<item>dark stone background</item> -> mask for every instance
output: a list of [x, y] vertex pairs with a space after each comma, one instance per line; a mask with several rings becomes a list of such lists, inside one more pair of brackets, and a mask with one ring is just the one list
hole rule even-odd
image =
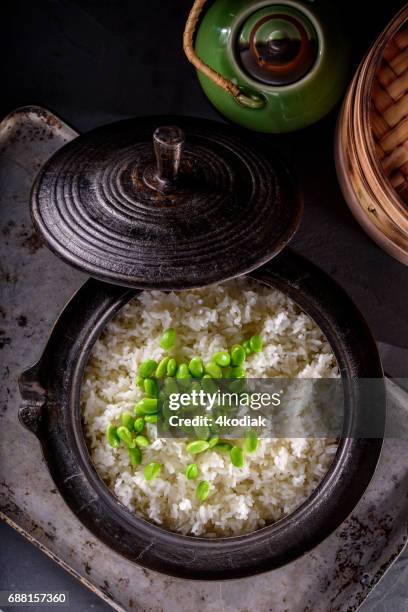
[[[221, 119], [202, 94], [194, 72], [182, 53], [181, 39], [184, 22], [191, 2], [186, 0], [150, 0], [146, 2], [125, 0], [5, 0], [1, 3], [2, 45], [0, 112], [1, 117], [20, 105], [35, 104], [47, 107], [81, 132], [119, 118], [147, 114], [185, 114]], [[381, 251], [363, 232], [351, 215], [341, 195], [334, 170], [333, 141], [337, 108], [328, 117], [315, 126], [291, 135], [267, 137], [271, 147], [279, 151], [299, 176], [305, 199], [305, 216], [293, 246], [327, 271], [349, 292], [366, 317], [377, 339], [408, 347], [408, 269]], [[25, 585], [26, 589], [51, 588], [71, 591], [70, 610], [111, 609], [82, 588], [68, 575], [6, 527], [0, 525], [0, 590]], [[340, 3], [333, 1], [333, 9], [338, 10], [353, 53], [353, 68], [357, 65], [369, 45], [402, 3], [390, 0], [385, 3], [375, 3], [364, 0], [346, 0]]]
[[[194, 115], [222, 119], [211, 106], [201, 91], [193, 69], [183, 55], [181, 41], [183, 28], [191, 0], [151, 0], [147, 2], [124, 0], [3, 0], [1, 6], [3, 58], [0, 67], [2, 90], [0, 98], [0, 115], [4, 115], [18, 106], [30, 103], [47, 107], [81, 132], [116, 119], [135, 115], [168, 113]], [[381, 251], [362, 231], [354, 220], [341, 195], [335, 174], [333, 156], [333, 138], [337, 113], [336, 109], [328, 117], [313, 127], [288, 135], [267, 137], [271, 147], [279, 151], [300, 178], [306, 205], [304, 220], [292, 245], [331, 274], [346, 288], [367, 318], [377, 339], [408, 346], [407, 288], [408, 270]], [[378, 3], [360, 0], [338, 2], [321, 0], [333, 4], [333, 10], [338, 11], [353, 52], [353, 68], [357, 65], [369, 45], [402, 3], [394, 0]]]

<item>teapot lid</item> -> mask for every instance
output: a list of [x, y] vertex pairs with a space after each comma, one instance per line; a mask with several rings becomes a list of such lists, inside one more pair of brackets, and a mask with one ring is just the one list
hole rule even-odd
[[313, 67], [317, 59], [319, 49], [318, 36], [312, 23], [304, 12], [289, 4], [272, 4], [263, 7], [250, 14], [242, 25], [236, 40], [236, 54], [244, 72], [250, 77], [267, 85], [276, 86], [285, 86], [295, 83], [305, 77]]
[[62, 148], [49, 160], [38, 176], [32, 191], [31, 207], [34, 224], [51, 250], [71, 265], [101, 280], [130, 287], [171, 290], [202, 286], [250, 272], [277, 255], [293, 236], [299, 224], [302, 206], [296, 185], [281, 162], [260, 142], [255, 148], [247, 135], [220, 123], [190, 117], [158, 116], [126, 120], [104, 126], [79, 137]]

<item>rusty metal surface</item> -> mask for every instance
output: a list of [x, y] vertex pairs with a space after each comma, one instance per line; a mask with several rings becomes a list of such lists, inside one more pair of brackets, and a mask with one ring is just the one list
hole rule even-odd
[[[17, 375], [39, 357], [54, 320], [66, 301], [86, 278], [65, 265], [44, 248], [32, 230], [28, 205], [29, 192], [37, 171], [49, 156], [65, 142], [75, 137], [76, 133], [49, 112], [36, 108], [15, 111], [0, 124], [0, 194], [2, 266], [0, 270], [2, 288], [0, 318], [0, 349], [2, 365], [0, 418], [0, 509], [3, 518], [118, 610], [187, 611], [197, 608], [205, 612], [214, 610], [239, 611], [250, 609], [279, 612], [356, 610], [403, 549], [407, 536], [408, 498], [408, 441], [386, 439], [377, 472], [366, 494], [355, 511], [336, 533], [308, 554], [283, 568], [263, 575], [226, 583], [204, 583], [171, 578], [145, 570], [124, 560], [96, 540], [73, 516], [58, 494], [43, 462], [36, 438], [22, 428], [16, 419], [20, 400], [17, 388]], [[400, 392], [390, 384], [391, 409], [408, 419], [408, 406]], [[10, 453], [10, 439], [14, 449]]]

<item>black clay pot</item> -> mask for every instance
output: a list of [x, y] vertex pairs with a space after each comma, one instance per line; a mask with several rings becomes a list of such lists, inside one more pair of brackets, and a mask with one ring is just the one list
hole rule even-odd
[[[178, 535], [160, 528], [133, 514], [118, 502], [97, 474], [90, 460], [81, 423], [80, 393], [84, 369], [94, 344], [106, 324], [137, 291], [92, 280], [87, 281], [66, 307], [54, 328], [41, 360], [21, 376], [20, 383], [23, 405], [20, 411], [20, 419], [39, 439], [50, 472], [65, 501], [81, 522], [111, 549], [148, 568], [179, 577], [199, 579], [229, 579], [242, 577], [279, 567], [314, 547], [339, 526], [353, 509], [364, 492], [375, 470], [382, 444], [382, 439], [356, 439], [352, 433], [364, 417], [361, 398], [347, 387], [354, 378], [383, 378], [382, 368], [375, 343], [365, 322], [346, 294], [325, 274], [295, 253], [286, 250], [271, 262], [251, 273], [251, 277], [285, 292], [316, 321], [326, 335], [337, 358], [345, 388], [345, 436], [341, 440], [331, 468], [313, 494], [292, 514], [272, 525], [246, 535], [213, 540]], [[377, 417], [384, 426], [385, 400], [381, 397], [378, 403], [384, 411]]]

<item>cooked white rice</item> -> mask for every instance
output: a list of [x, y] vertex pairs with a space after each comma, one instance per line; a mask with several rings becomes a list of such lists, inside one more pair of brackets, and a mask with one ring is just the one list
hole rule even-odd
[[[174, 350], [177, 360], [187, 361], [196, 354], [208, 361], [216, 351], [224, 350], [256, 333], [264, 338], [264, 347], [261, 353], [251, 355], [246, 363], [247, 377], [338, 377], [336, 359], [320, 328], [284, 294], [244, 278], [206, 288], [173, 293], [146, 290], [124, 307], [108, 326], [95, 346], [85, 374], [82, 393], [83, 418], [91, 456], [97, 471], [118, 499], [132, 511], [165, 528], [185, 534], [209, 537], [234, 535], [249, 532], [276, 521], [294, 510], [310, 495], [327, 471], [337, 448], [335, 440], [305, 438], [281, 439], [263, 439], [254, 453], [245, 455], [245, 466], [240, 469], [232, 466], [229, 456], [212, 449], [193, 457], [201, 472], [198, 480], [186, 480], [185, 468], [193, 459], [185, 450], [185, 441], [156, 438], [156, 426], [148, 425], [149, 438], [154, 442], [143, 451], [143, 465], [131, 467], [126, 448], [114, 449], [107, 444], [105, 433], [108, 423], [117, 420], [124, 410], [131, 410], [142, 394], [135, 384], [135, 375], [141, 362], [150, 357], [160, 359], [165, 352], [159, 347], [159, 339], [165, 328], [175, 327], [179, 339]], [[163, 465], [160, 475], [150, 482], [144, 480], [143, 466], [153, 460]], [[207, 479], [211, 486], [210, 494], [204, 503], [199, 503], [195, 495], [197, 481]]]

